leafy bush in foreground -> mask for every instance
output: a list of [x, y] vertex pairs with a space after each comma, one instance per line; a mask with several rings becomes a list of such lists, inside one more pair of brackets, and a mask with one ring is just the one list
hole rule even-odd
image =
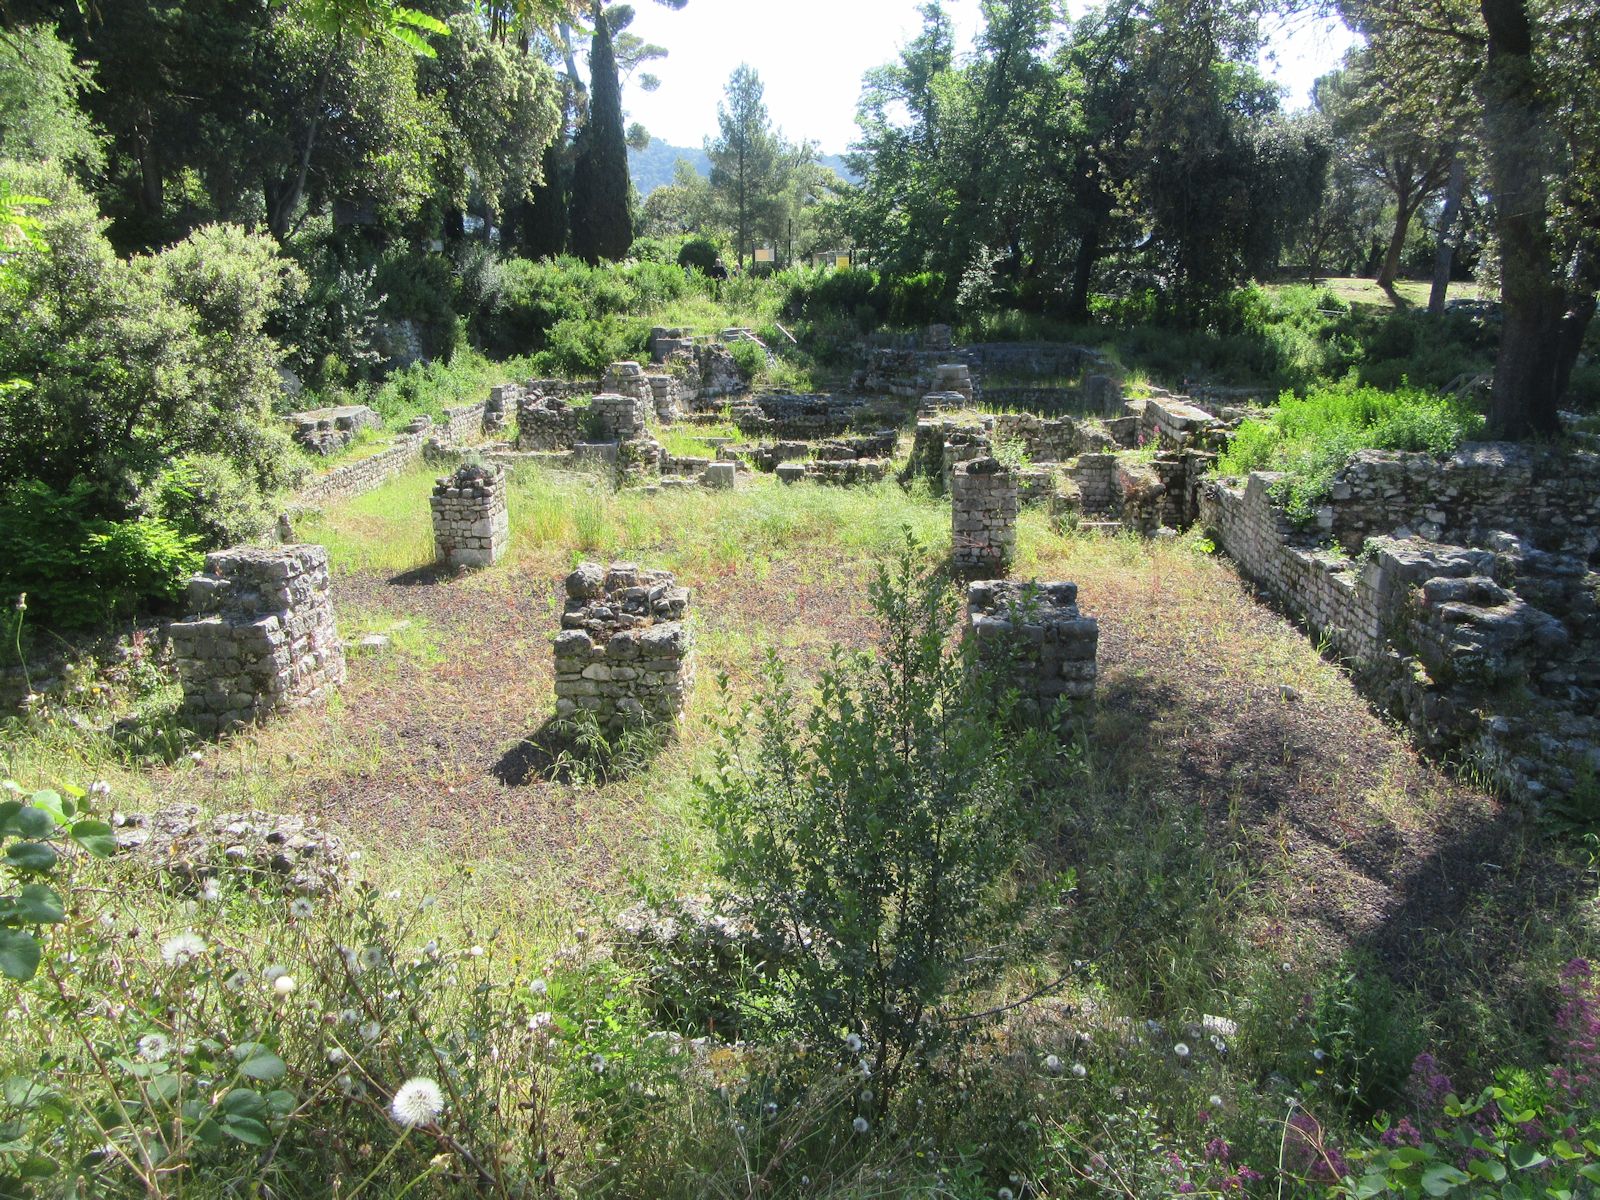
[[962, 1027], [950, 1017], [973, 990], [1000, 977], [1033, 895], [1019, 884], [1019, 867], [1043, 820], [1042, 783], [1054, 738], [1038, 729], [1020, 731], [1013, 723], [1014, 693], [1003, 693], [949, 637], [956, 611], [954, 590], [940, 571], [923, 568], [920, 549], [910, 537], [898, 557], [875, 572], [870, 601], [883, 629], [880, 651], [836, 655], [810, 705], [799, 704], [775, 659], [753, 710], [725, 722], [716, 773], [702, 783], [705, 805], [718, 840], [721, 872], [748, 902], [757, 931], [772, 944], [789, 945], [768, 997], [758, 1003], [776, 1030], [800, 1035], [827, 1055], [843, 1054], [873, 1083], [869, 1111], [882, 1112], [910, 1067]]
[[1482, 434], [1484, 417], [1458, 401], [1410, 387], [1389, 391], [1346, 383], [1317, 388], [1301, 399], [1286, 393], [1268, 418], [1244, 422], [1217, 467], [1225, 474], [1243, 475], [1256, 470], [1285, 472], [1285, 477], [1274, 485], [1274, 495], [1297, 521], [1308, 522], [1328, 494], [1333, 477], [1357, 451], [1365, 449], [1430, 452], [1439, 456], [1453, 452], [1462, 442]]

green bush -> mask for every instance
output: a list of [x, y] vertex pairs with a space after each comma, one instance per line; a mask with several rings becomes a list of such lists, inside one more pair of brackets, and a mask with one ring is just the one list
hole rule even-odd
[[1441, 455], [1453, 452], [1463, 441], [1482, 435], [1484, 417], [1460, 402], [1412, 387], [1389, 391], [1348, 382], [1319, 388], [1302, 398], [1285, 393], [1269, 418], [1244, 422], [1217, 467], [1225, 474], [1244, 475], [1259, 469], [1286, 473], [1274, 486], [1274, 494], [1297, 521], [1308, 522], [1327, 495], [1334, 475], [1361, 449], [1420, 451]]
[[948, 1017], [975, 988], [996, 982], [1015, 948], [1028, 894], [1017, 868], [1046, 811], [1042, 767], [1050, 736], [1036, 728], [1019, 733], [1013, 722], [1015, 694], [1001, 691], [970, 655], [971, 642], [953, 650], [949, 637], [957, 606], [954, 588], [941, 572], [924, 566], [922, 549], [907, 535], [902, 551], [875, 573], [869, 596], [882, 630], [880, 652], [837, 653], [809, 704], [792, 693], [776, 656], [769, 660], [764, 688], [751, 708], [725, 716], [715, 771], [701, 782], [705, 809], [716, 836], [721, 873], [748, 904], [756, 930], [769, 944], [787, 946], [767, 992], [748, 998], [752, 1021], [767, 1021], [781, 1037], [802, 1036], [824, 1060], [845, 1061], [875, 1082], [869, 1110], [882, 1113], [896, 1088], [956, 1026]]
[[429, 358], [449, 360], [459, 345], [463, 331], [455, 309], [456, 279], [449, 259], [442, 255], [421, 253], [406, 246], [394, 247], [379, 260], [372, 285], [381, 297], [380, 312], [388, 319], [413, 321], [419, 329], [424, 352]]
[[706, 238], [694, 238], [684, 243], [677, 256], [677, 263], [681, 268], [696, 270], [705, 275], [709, 275], [720, 259], [720, 251], [717, 244]]
[[273, 525], [273, 511], [256, 486], [242, 477], [230, 461], [215, 455], [195, 455], [178, 462], [157, 481], [152, 514], [208, 550], [263, 538]]
[[754, 342], [741, 340], [733, 343], [729, 346], [729, 351], [736, 364], [743, 379], [748, 383], [765, 373], [768, 363], [766, 351]]
[[64, 493], [33, 479], [15, 486], [0, 504], [0, 543], [9, 548], [0, 566], [0, 595], [27, 594], [30, 611], [37, 611], [44, 624], [65, 628], [89, 628], [132, 614], [149, 603], [175, 600], [183, 591], [186, 578], [201, 566], [199, 540], [156, 518], [109, 520], [98, 515], [96, 490], [86, 481], [78, 480]]

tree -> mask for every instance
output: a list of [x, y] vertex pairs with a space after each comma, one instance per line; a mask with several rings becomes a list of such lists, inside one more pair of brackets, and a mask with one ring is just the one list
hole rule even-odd
[[594, 30], [589, 51], [590, 81], [587, 115], [575, 139], [571, 207], [571, 239], [573, 252], [591, 263], [624, 258], [633, 240], [629, 176], [619, 77], [612, 46], [612, 33], [600, 0], [594, 0], [592, 11]]
[[746, 64], [741, 64], [732, 74], [725, 88], [725, 101], [718, 106], [719, 137], [705, 144], [711, 159], [711, 189], [726, 210], [733, 235], [738, 263], [742, 268], [747, 248], [753, 253], [756, 230], [771, 203], [780, 172], [781, 142], [772, 129], [764, 99], [764, 87], [757, 73]]
[[1410, 226], [1420, 208], [1446, 184], [1462, 135], [1455, 98], [1439, 94], [1420, 120], [1416, 106], [1408, 103], [1402, 88], [1414, 82], [1403, 83], [1376, 69], [1370, 50], [1356, 48], [1347, 55], [1344, 67], [1316, 81], [1313, 104], [1326, 118], [1340, 156], [1389, 193], [1395, 211], [1388, 246], [1376, 278], [1379, 287], [1391, 287], [1395, 280]]
[[680, 157], [673, 165], [673, 183], [654, 189], [644, 202], [644, 233], [655, 236], [671, 236], [703, 232], [711, 223], [713, 203], [709, 184], [686, 159]]
[[[1500, 259], [1503, 323], [1489, 414], [1491, 433], [1505, 438], [1557, 432], [1559, 404], [1594, 312], [1600, 271], [1600, 30], [1592, 5], [1565, 0], [1433, 0], [1423, 7], [1395, 0], [1345, 0], [1345, 17], [1367, 36], [1379, 69], [1426, 82], [1443, 70], [1464, 81], [1463, 95], [1471, 98], [1471, 131], [1481, 145], [1493, 234]], [[1435, 100], [1425, 85], [1413, 92], [1412, 105], [1424, 108]]]
[[80, 98], [93, 88], [92, 72], [74, 61], [71, 47], [59, 39], [51, 29], [41, 24], [0, 32], [0, 157], [34, 161], [53, 158], [92, 172], [104, 165], [103, 137], [79, 106]]

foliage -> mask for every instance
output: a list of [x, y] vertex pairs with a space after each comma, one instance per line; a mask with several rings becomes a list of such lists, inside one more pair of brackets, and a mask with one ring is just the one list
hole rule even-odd
[[589, 53], [591, 80], [588, 112], [573, 145], [574, 167], [570, 202], [571, 244], [573, 255], [591, 264], [622, 259], [633, 241], [630, 188], [619, 79], [611, 28], [599, 0], [592, 5], [594, 30]]
[[708, 277], [720, 259], [720, 251], [716, 244], [708, 239], [700, 237], [686, 240], [679, 252], [677, 260], [680, 267], [697, 270]]
[[1244, 422], [1217, 467], [1226, 474], [1244, 475], [1261, 469], [1286, 473], [1273, 487], [1273, 493], [1296, 521], [1309, 522], [1331, 486], [1332, 478], [1358, 449], [1421, 451], [1445, 455], [1482, 431], [1484, 417], [1461, 402], [1416, 389], [1402, 388], [1391, 392], [1347, 383], [1316, 388], [1301, 399], [1285, 393], [1269, 417]]
[[63, 628], [92, 628], [131, 614], [148, 603], [174, 600], [181, 594], [185, 579], [201, 566], [200, 540], [156, 517], [110, 520], [98, 515], [99, 497], [93, 485], [80, 479], [61, 493], [41, 481], [26, 479], [14, 485], [0, 501], [0, 537], [10, 549], [0, 568], [0, 595], [25, 595], [47, 624]]
[[79, 106], [79, 97], [92, 88], [92, 71], [74, 61], [71, 47], [58, 38], [49, 26], [31, 25], [6, 30], [0, 37], [0, 159], [39, 161], [52, 159], [94, 172], [104, 161], [103, 139]]
[[152, 489], [154, 499], [146, 502], [153, 515], [206, 549], [243, 544], [263, 538], [272, 528], [274, 513], [255, 480], [247, 480], [228, 459], [212, 454], [198, 454], [181, 459], [159, 477]]
[[107, 516], [116, 517], [175, 458], [191, 453], [218, 453], [264, 487], [279, 476], [288, 440], [263, 424], [279, 388], [278, 346], [266, 330], [274, 305], [296, 293], [303, 279], [266, 238], [229, 226], [208, 226], [161, 253], [122, 262], [114, 256], [88, 198], [56, 167], [4, 167], [21, 189], [50, 199], [37, 216], [48, 251], [25, 251], [9, 264], [16, 286], [0, 294], [0, 378], [20, 378], [29, 386], [0, 395], [0, 474], [8, 480], [36, 478], [61, 491], [82, 477], [98, 491]]
[[[6, 1154], [0, 1184], [10, 1195], [37, 1186], [65, 1195], [87, 1186], [112, 1194], [209, 1194], [248, 1179], [281, 1195], [401, 1194], [426, 1181], [540, 1193], [552, 1183], [542, 1060], [548, 1037], [528, 1027], [529, 991], [492, 973], [483, 947], [447, 948], [414, 932], [427, 904], [397, 911], [367, 885], [311, 898], [290, 895], [238, 869], [188, 884], [195, 898], [145, 912], [108, 902], [125, 885], [127, 868], [99, 874], [61, 860], [65, 902], [39, 883], [8, 897], [8, 925], [48, 923], [46, 971], [25, 987], [26, 1035], [9, 1038], [3, 1064]], [[41, 791], [28, 806], [10, 799], [0, 809], [6, 833], [37, 833], [75, 816], [71, 801]], [[8, 845], [9, 870], [47, 871], [48, 847], [38, 840]], [[98, 853], [110, 851], [110, 827], [80, 819], [69, 826], [71, 837]], [[7, 939], [0, 966], [28, 965]]]
[[102, 858], [114, 849], [111, 827], [95, 817], [82, 789], [69, 788], [66, 795], [46, 789], [27, 795], [9, 778], [0, 791], [0, 843], [4, 845], [4, 856], [0, 863], [0, 876], [9, 892], [0, 895], [0, 975], [23, 984], [34, 977], [42, 959], [41, 928], [67, 921], [66, 908], [58, 891], [50, 885], [63, 858], [56, 846], [67, 843]]
[[761, 346], [754, 342], [743, 340], [733, 343], [728, 349], [737, 366], [740, 374], [747, 383], [765, 372], [768, 364], [767, 353]]
[[972, 1017], [959, 1009], [972, 988], [997, 977], [1025, 906], [1018, 871], [1028, 841], [1039, 828], [1050, 740], [1038, 730], [1013, 731], [1011, 699], [947, 640], [955, 609], [953, 590], [940, 572], [925, 567], [921, 547], [909, 535], [893, 563], [879, 565], [871, 586], [871, 604], [882, 628], [881, 653], [838, 654], [820, 677], [816, 701], [802, 705], [775, 659], [768, 663], [763, 690], [749, 708], [726, 718], [715, 771], [702, 781], [705, 810], [718, 839], [720, 872], [746, 902], [758, 933], [787, 949], [761, 1013], [779, 1029], [801, 1034], [825, 1056], [854, 1061], [876, 1084], [880, 1112], [904, 1074]]

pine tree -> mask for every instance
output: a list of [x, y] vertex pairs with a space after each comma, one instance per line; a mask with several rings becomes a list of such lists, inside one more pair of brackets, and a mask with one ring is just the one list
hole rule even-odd
[[594, 33], [590, 50], [591, 81], [588, 117], [576, 139], [571, 201], [571, 245], [573, 252], [591, 263], [624, 258], [631, 246], [633, 237], [628, 166], [619, 81], [611, 34], [600, 0], [593, 4]]
[[752, 252], [757, 223], [771, 204], [778, 185], [780, 143], [771, 126], [764, 100], [764, 88], [757, 72], [743, 63], [733, 73], [725, 88], [726, 102], [718, 107], [720, 137], [705, 144], [712, 163], [710, 186], [726, 208], [734, 234], [739, 264], [742, 268], [747, 248]]

